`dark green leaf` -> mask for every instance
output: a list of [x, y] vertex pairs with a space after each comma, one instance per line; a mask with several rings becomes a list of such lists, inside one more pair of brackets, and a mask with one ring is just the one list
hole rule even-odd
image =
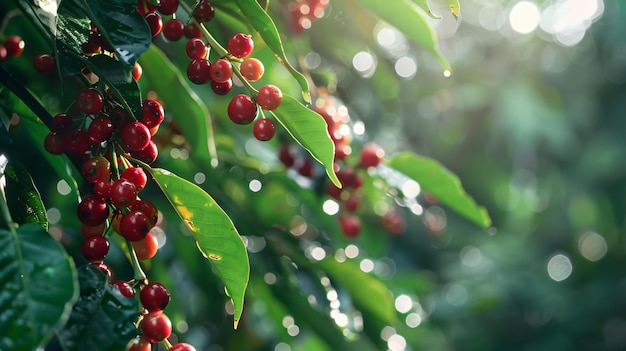
[[280, 60], [283, 65], [288, 69], [301, 86], [304, 100], [308, 103], [310, 102], [310, 96], [309, 87], [307, 79], [292, 66], [288, 61], [276, 26], [270, 17], [256, 0], [235, 0], [240, 9], [268, 46]]
[[159, 49], [154, 46], [141, 57], [141, 63], [144, 68], [143, 75], [153, 89], [159, 92], [159, 97], [164, 103], [169, 113], [171, 113], [178, 126], [191, 146], [192, 155], [202, 162], [207, 162], [213, 166], [217, 165], [216, 147], [209, 113], [199, 97], [189, 86], [187, 79], [182, 76], [179, 71], [165, 56]]
[[416, 181], [419, 183], [423, 190], [433, 195], [441, 202], [468, 219], [483, 227], [487, 227], [491, 225], [491, 220], [485, 208], [478, 206], [474, 200], [465, 192], [458, 177], [452, 173], [435, 160], [408, 152], [398, 154], [389, 161], [388, 165]]
[[46, 211], [38, 191], [34, 184], [30, 175], [22, 163], [12, 161], [8, 165], [5, 171], [7, 204], [8, 203], [13, 221], [17, 223], [27, 223], [38, 224], [47, 231], [48, 225]]
[[334, 160], [334, 144], [328, 133], [326, 122], [320, 115], [309, 109], [300, 103], [294, 98], [288, 95], [284, 95], [281, 104], [272, 113], [276, 119], [287, 131], [292, 137], [296, 141], [311, 154], [311, 156], [323, 165], [330, 180], [337, 186], [341, 186], [333, 168]]
[[58, 338], [65, 350], [113, 351], [118, 350], [123, 350], [128, 342], [137, 335], [137, 329], [134, 324], [137, 320], [138, 306], [137, 301], [132, 298], [124, 297], [116, 288], [109, 285], [106, 277], [98, 268], [90, 265], [79, 268], [78, 275], [80, 286], [80, 297], [73, 309], [69, 319], [64, 328], [57, 333]]
[[64, 324], [78, 295], [78, 286], [74, 264], [60, 244], [39, 225], [27, 224], [22, 226], [15, 232], [0, 230], [0, 349], [4, 351], [13, 351], [34, 350], [45, 345], [53, 335], [55, 329]]
[[354, 0], [370, 10], [376, 15], [402, 32], [410, 39], [423, 47], [438, 60], [442, 67], [447, 70], [451, 70], [450, 65], [440, 51], [436, 33], [417, 6], [410, 0], [397, 0], [391, 1], [369, 0]]
[[120, 98], [125, 101], [135, 117], [141, 118], [142, 109], [141, 104], [141, 95], [137, 84], [129, 72], [125, 70], [121, 62], [105, 55], [96, 55], [87, 59], [86, 63], [89, 68], [100, 77], [106, 81], [109, 86], [113, 89], [115, 93], [119, 94], [118, 99]]
[[150, 169], [151, 174], [178, 214], [187, 228], [191, 231], [202, 254], [213, 264], [225, 286], [234, 306], [235, 329], [241, 317], [245, 292], [248, 282], [250, 270], [246, 247], [229, 217], [210, 195], [196, 185], [163, 169]]
[[60, 5], [56, 25], [56, 31], [55, 35], [56, 41], [58, 47], [64, 46], [73, 50], [78, 53], [82, 53], [82, 45], [87, 42], [91, 26], [90, 25], [90, 21], [86, 13], [76, 6], [73, 6], [72, 1], [67, 1], [63, 0]]

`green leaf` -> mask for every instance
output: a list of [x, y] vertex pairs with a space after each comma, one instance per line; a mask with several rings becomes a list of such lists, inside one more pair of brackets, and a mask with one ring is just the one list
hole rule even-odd
[[17, 223], [26, 223], [39, 224], [44, 230], [48, 230], [48, 223], [45, 209], [40, 195], [32, 180], [32, 178], [22, 163], [12, 161], [7, 166], [5, 171], [6, 181], [6, 189], [7, 203], [9, 207], [13, 221]]
[[341, 185], [333, 169], [334, 159], [334, 145], [327, 130], [327, 126], [323, 117], [303, 105], [294, 98], [288, 95], [283, 95], [283, 98], [278, 108], [272, 111], [272, 114], [276, 119], [287, 131], [292, 137], [296, 141], [311, 154], [311, 156], [323, 165], [329, 178], [336, 186], [340, 187]]
[[482, 227], [487, 227], [491, 225], [491, 220], [485, 208], [478, 206], [474, 200], [465, 192], [458, 177], [452, 173], [435, 160], [408, 152], [397, 154], [388, 163], [389, 166], [418, 182], [423, 190], [428, 192], [456, 212]]
[[207, 162], [213, 166], [217, 166], [217, 155], [213, 131], [211, 125], [209, 112], [198, 96], [190, 87], [187, 79], [182, 76], [179, 71], [157, 47], [153, 46], [141, 58], [141, 63], [144, 68], [142, 79], [147, 80], [152, 88], [159, 92], [159, 96], [169, 113], [171, 113], [178, 126], [191, 146], [192, 155], [201, 161]]
[[348, 291], [356, 307], [361, 310], [366, 310], [381, 320], [390, 325], [396, 320], [396, 312], [394, 306], [393, 295], [381, 281], [372, 275], [362, 271], [356, 262], [348, 260], [349, 261], [339, 262], [333, 258], [329, 258], [313, 263], [312, 266], [323, 270], [336, 282]]
[[305, 102], [310, 103], [311, 102], [309, 87], [307, 79], [288, 62], [277, 28], [271, 18], [256, 0], [235, 0], [240, 9], [268, 46], [280, 60], [298, 82], [302, 89], [302, 94]]
[[440, 50], [437, 37], [435, 32], [417, 5], [410, 0], [396, 0], [392, 1], [370, 0], [354, 0], [370, 10], [376, 15], [402, 32], [410, 39], [423, 47], [438, 60], [442, 67], [446, 70], [451, 70], [449, 63], [443, 55]]
[[443, 18], [439, 15], [435, 15], [432, 11], [428, 2], [428, 0], [411, 0], [416, 4], [428, 14], [431, 18], [436, 19], [440, 19]]
[[122, 296], [118, 289], [110, 285], [105, 275], [96, 267], [91, 264], [78, 268], [78, 275], [80, 286], [80, 297], [74, 307], [67, 323], [63, 329], [57, 332], [58, 339], [65, 350], [78, 350], [105, 351], [124, 350], [127, 343], [137, 335], [138, 331], [134, 324], [137, 320], [138, 304], [135, 299]]
[[192, 233], [196, 241], [198, 249], [212, 263], [226, 287], [227, 293], [231, 298], [234, 306], [234, 323], [235, 329], [241, 317], [245, 292], [248, 282], [250, 270], [247, 252], [244, 243], [229, 217], [213, 198], [198, 186], [163, 169], [154, 168], [149, 171], [186, 226]]
[[55, 329], [64, 324], [78, 295], [78, 286], [74, 264], [58, 241], [51, 237], [40, 225], [27, 224], [14, 231], [0, 230], [0, 349], [4, 351], [34, 350], [44, 346], [53, 335]]
[[449, 7], [451, 11], [456, 20], [460, 15], [460, 4], [458, 0], [448, 0]]
[[121, 62], [105, 55], [96, 55], [88, 58], [85, 62], [90, 69], [105, 81], [113, 89], [116, 94], [119, 94], [123, 101], [125, 101], [135, 117], [140, 119], [142, 113], [141, 96], [139, 88], [135, 80], [133, 80], [129, 71], [125, 70]]

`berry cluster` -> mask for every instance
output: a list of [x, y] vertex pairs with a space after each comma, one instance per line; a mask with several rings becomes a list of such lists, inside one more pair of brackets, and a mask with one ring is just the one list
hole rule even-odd
[[287, 9], [289, 15], [288, 22], [290, 25], [291, 32], [298, 34], [312, 27], [312, 23], [324, 17], [326, 8], [330, 0], [297, 0], [297, 1], [289, 3]]
[[19, 36], [15, 35], [10, 35], [5, 38], [4, 42], [0, 44], [0, 62], [4, 61], [7, 58], [14, 58], [19, 57], [22, 53], [25, 46], [25, 42]]

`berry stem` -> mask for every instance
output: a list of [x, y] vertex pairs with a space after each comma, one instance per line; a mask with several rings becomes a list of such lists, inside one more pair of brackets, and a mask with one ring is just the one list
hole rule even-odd
[[126, 239], [125, 241], [127, 247], [131, 262], [134, 272], [134, 279], [137, 281], [141, 282], [145, 282], [147, 281], [147, 277], [145, 273], [143, 271], [133, 247], [130, 241]]
[[172, 348], [172, 345], [166, 337], [163, 341], [163, 342], [167, 348], [168, 350]]

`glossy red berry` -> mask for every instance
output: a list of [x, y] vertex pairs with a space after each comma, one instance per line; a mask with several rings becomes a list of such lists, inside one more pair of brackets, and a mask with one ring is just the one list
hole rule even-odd
[[142, 113], [141, 122], [145, 124], [148, 128], [152, 128], [157, 126], [161, 124], [164, 118], [164, 111], [162, 105], [158, 101], [149, 99], [142, 102]]
[[143, 260], [151, 259], [155, 255], [158, 250], [158, 242], [156, 236], [149, 232], [144, 239], [137, 241], [131, 243], [138, 259]]
[[223, 59], [218, 59], [211, 64], [210, 69], [210, 75], [212, 80], [219, 83], [224, 83], [231, 79], [232, 73], [232, 66], [229, 60]]
[[138, 191], [133, 183], [125, 179], [118, 179], [112, 183], [110, 193], [110, 198], [113, 203], [119, 208], [124, 208], [132, 205], [136, 200]]
[[90, 226], [85, 224], [81, 224], [81, 230], [82, 236], [86, 238], [92, 236], [102, 236], [106, 227], [105, 223], [95, 226]]
[[162, 18], [161, 17], [158, 13], [154, 12], [149, 12], [144, 15], [144, 17], [150, 28], [151, 32], [153, 38], [157, 36], [161, 31], [163, 26]]
[[201, 0], [198, 5], [194, 8], [194, 12], [193, 16], [196, 21], [201, 22], [207, 22], [213, 19], [214, 15], [215, 15], [215, 11], [214, 7], [212, 3], [206, 0]]
[[263, 75], [264, 71], [264, 67], [263, 63], [259, 60], [255, 58], [247, 58], [241, 63], [240, 67], [240, 71], [243, 77], [252, 82], [258, 81]]
[[77, 215], [80, 221], [86, 225], [95, 226], [102, 224], [108, 217], [109, 211], [107, 203], [102, 199], [98, 197], [94, 196], [88, 196], [83, 199], [79, 204], [77, 208]]
[[84, 155], [89, 148], [89, 140], [86, 132], [82, 130], [73, 130], [65, 135], [64, 141], [66, 145], [66, 151], [75, 155]]
[[364, 168], [375, 167], [379, 164], [384, 156], [384, 150], [377, 145], [373, 144], [368, 144], [362, 149], [360, 156], [360, 166]]
[[249, 124], [256, 118], [257, 114], [257, 106], [255, 102], [248, 96], [244, 94], [239, 94], [233, 98], [230, 102], [228, 106], [228, 115], [231, 120], [235, 123], [240, 124]]
[[184, 36], [189, 39], [194, 38], [200, 38], [202, 37], [202, 33], [199, 27], [194, 23], [189, 23], [185, 25], [184, 30]]
[[193, 60], [196, 59], [205, 58], [208, 52], [208, 48], [202, 39], [196, 38], [191, 38], [186, 44], [185, 50], [188, 57]]
[[166, 15], [171, 15], [175, 13], [178, 8], [179, 4], [179, 0], [160, 0], [160, 2], [158, 6], [157, 5], [157, 9], [161, 14]]
[[358, 209], [360, 202], [360, 201], [356, 195], [352, 194], [346, 199], [346, 200], [344, 204], [347, 211], [350, 212], [354, 212]]
[[99, 181], [104, 180], [109, 177], [110, 173], [110, 163], [105, 157], [101, 156], [95, 156], [85, 161], [82, 166], [81, 170], [83, 175], [87, 181], [91, 183], [95, 183]]
[[126, 148], [131, 151], [138, 151], [143, 149], [148, 146], [149, 142], [151, 141], [151, 137], [150, 132], [147, 126], [140, 122], [131, 122], [122, 127], [120, 134], [121, 141]]
[[108, 281], [111, 282], [113, 279], [114, 275], [111, 269], [105, 264], [101, 262], [99, 263], [91, 263], [93, 266], [97, 268], [106, 276]]
[[136, 210], [142, 212], [147, 215], [150, 220], [151, 227], [157, 223], [158, 217], [158, 210], [155, 205], [151, 202], [147, 200], [138, 200], [130, 206], [130, 210]]
[[107, 254], [109, 250], [109, 242], [105, 237], [101, 236], [91, 236], [86, 238], [81, 245], [81, 252], [85, 258], [89, 261], [93, 263], [97, 263], [102, 262], [104, 258]]
[[117, 106], [110, 110], [110, 116], [109, 114], [110, 119], [114, 126], [120, 127], [126, 125], [126, 124], [131, 122], [131, 118], [129, 114], [124, 108]]
[[37, 54], [33, 59], [33, 66], [35, 70], [39, 73], [43, 75], [50, 75], [54, 73], [56, 69], [56, 65], [54, 57], [48, 54]]
[[20, 56], [23, 51], [25, 46], [25, 42], [19, 36], [13, 35], [9, 35], [6, 39], [4, 43], [4, 47], [6, 48], [7, 53], [7, 57], [11, 58]]
[[171, 296], [166, 287], [162, 284], [158, 282], [151, 282], [142, 288], [140, 292], [140, 300], [143, 306], [150, 312], [163, 310], [169, 304]]
[[361, 222], [359, 217], [348, 215], [340, 215], [339, 220], [341, 231], [346, 237], [351, 238], [357, 237], [359, 235], [361, 228]]
[[115, 129], [113, 124], [109, 118], [103, 117], [98, 117], [93, 120], [90, 124], [87, 130], [87, 133], [90, 140], [95, 143], [99, 143], [109, 139], [113, 133]]
[[279, 160], [287, 167], [292, 167], [295, 163], [295, 158], [290, 147], [287, 145], [281, 145], [279, 149], [278, 156]]
[[200, 59], [195, 59], [189, 63], [186, 71], [188, 79], [193, 83], [199, 85], [208, 83], [210, 80], [210, 62], [203, 58], [198, 58]]
[[282, 100], [282, 92], [277, 86], [273, 85], [264, 85], [259, 91], [256, 100], [260, 107], [266, 110], [273, 110], [277, 108], [280, 104]]
[[147, 176], [143, 168], [139, 167], [130, 167], [125, 169], [120, 176], [120, 179], [123, 179], [129, 181], [135, 185], [137, 191], [141, 191], [145, 186], [147, 182]]
[[120, 221], [119, 226], [119, 232], [122, 236], [130, 241], [138, 241], [144, 239], [153, 225], [147, 215], [142, 212], [138, 211], [132, 211], [124, 214]]
[[141, 78], [143, 71], [142, 66], [137, 62], [135, 62], [132, 72], [132, 76], [135, 81], [137, 81]]
[[232, 80], [233, 79], [230, 79], [225, 82], [221, 83], [220, 83], [213, 81], [211, 81], [211, 87], [214, 93], [215, 93], [219, 95], [224, 95], [228, 94], [231, 90], [233, 85]]
[[158, 149], [154, 140], [150, 140], [149, 144], [144, 149], [137, 151], [132, 151], [131, 156], [143, 162], [148, 164], [152, 164], [157, 159], [158, 155]]
[[166, 39], [172, 41], [178, 41], [183, 37], [184, 33], [184, 29], [185, 25], [180, 19], [170, 19], [165, 22], [162, 31], [163, 34]]
[[125, 351], [151, 351], [152, 349], [151, 343], [144, 337], [139, 337], [130, 341], [126, 347]]
[[44, 148], [50, 153], [54, 155], [58, 155], [62, 154], [66, 151], [65, 140], [65, 135], [52, 131], [45, 137], [44, 142]]
[[131, 285], [128, 282], [124, 281], [119, 280], [111, 282], [111, 286], [115, 288], [120, 292], [122, 296], [130, 298], [134, 298], [135, 296], [135, 292]]
[[143, 336], [152, 343], [157, 343], [162, 341], [170, 336], [172, 329], [171, 321], [161, 310], [156, 312], [152, 312], [147, 315], [145, 315], [140, 323], [140, 329]]
[[101, 111], [104, 106], [104, 98], [102, 94], [97, 90], [93, 88], [89, 88], [82, 91], [77, 95], [76, 102], [80, 111], [86, 114], [94, 114]]
[[102, 199], [110, 199], [110, 194], [112, 182], [108, 180], [104, 179], [99, 181], [94, 184], [93, 191], [94, 195], [97, 196]]
[[304, 158], [301, 163], [297, 169], [298, 173], [303, 176], [306, 177], [312, 177], [315, 173], [315, 169], [310, 159], [308, 158]]
[[253, 41], [250, 35], [245, 34], [241, 33], [237, 33], [230, 38], [227, 46], [230, 53], [237, 58], [241, 58], [245, 57], [251, 53], [253, 49], [254, 45]]
[[273, 138], [275, 134], [276, 130], [274, 123], [271, 119], [265, 118], [261, 118], [256, 121], [253, 128], [253, 133], [256, 139], [263, 141], [267, 141]]
[[177, 343], [172, 346], [169, 351], [196, 351], [196, 348], [193, 346], [187, 343]]

